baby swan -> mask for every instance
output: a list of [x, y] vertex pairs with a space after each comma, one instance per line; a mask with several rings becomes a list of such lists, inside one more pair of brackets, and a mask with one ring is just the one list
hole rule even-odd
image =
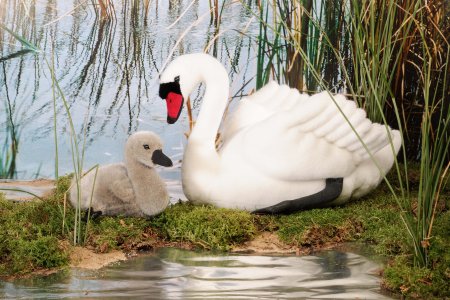
[[[133, 134], [129, 137], [125, 146], [125, 162], [100, 166], [95, 177], [95, 169], [86, 174], [82, 177], [80, 187], [81, 193], [80, 206], [83, 211], [91, 207], [91, 215], [117, 215], [142, 217], [155, 215], [161, 213], [167, 206], [169, 202], [169, 196], [165, 184], [154, 168], [155, 164], [168, 167], [172, 166], [172, 162], [162, 151], [162, 141], [155, 133], [148, 131], [141, 131]], [[78, 190], [75, 177], [70, 190], [70, 201], [75, 208], [78, 204]]]

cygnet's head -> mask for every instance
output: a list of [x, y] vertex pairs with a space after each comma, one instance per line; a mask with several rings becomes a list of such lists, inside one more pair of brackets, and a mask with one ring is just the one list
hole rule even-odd
[[159, 165], [169, 167], [173, 165], [171, 159], [165, 155], [162, 151], [162, 142], [158, 135], [152, 132], [148, 131], [140, 131], [131, 135], [128, 139], [125, 148], [125, 156], [127, 160], [135, 160], [148, 167], [154, 167], [154, 165]]

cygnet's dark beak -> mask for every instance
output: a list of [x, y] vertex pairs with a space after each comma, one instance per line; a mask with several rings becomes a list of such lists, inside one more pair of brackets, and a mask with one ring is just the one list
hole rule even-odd
[[152, 160], [154, 164], [157, 164], [166, 167], [171, 167], [173, 164], [170, 158], [165, 155], [160, 148], [159, 150], [155, 150], [152, 155]]

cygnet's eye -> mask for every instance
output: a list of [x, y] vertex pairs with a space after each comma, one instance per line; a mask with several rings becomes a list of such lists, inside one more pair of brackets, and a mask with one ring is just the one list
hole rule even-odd
[[145, 144], [143, 145], [144, 149], [149, 150], [150, 148], [148, 144]]

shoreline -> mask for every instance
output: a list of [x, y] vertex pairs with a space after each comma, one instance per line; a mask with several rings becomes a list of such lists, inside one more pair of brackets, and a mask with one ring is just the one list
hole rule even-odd
[[[48, 185], [43, 201], [6, 200], [0, 190], [0, 224], [4, 229], [0, 234], [0, 239], [5, 240], [0, 258], [0, 279], [5, 280], [51, 274], [65, 268], [97, 269], [139, 254], [140, 251], [150, 251], [164, 247], [194, 250], [217, 251], [247, 255], [285, 255], [294, 256], [307, 255], [317, 251], [335, 249], [357, 253], [383, 264], [382, 270], [377, 273], [381, 279], [380, 287], [398, 295], [415, 296], [425, 298], [446, 296], [450, 288], [444, 284], [449, 279], [446, 272], [448, 243], [447, 229], [450, 225], [450, 211], [444, 206], [439, 206], [434, 228], [435, 239], [432, 240], [436, 253], [433, 257], [433, 269], [419, 269], [413, 266], [408, 241], [408, 235], [400, 218], [398, 205], [386, 186], [382, 184], [375, 192], [362, 199], [340, 206], [302, 211], [288, 215], [255, 215], [242, 211], [195, 205], [189, 202], [181, 202], [171, 205], [160, 215], [150, 218], [101, 217], [89, 222], [88, 233], [84, 224], [80, 229], [86, 236], [85, 247], [72, 246], [75, 211], [70, 205], [65, 206], [65, 194], [71, 182], [70, 176], [64, 176], [55, 181], [25, 181], [29, 187]], [[53, 190], [49, 189], [52, 183], [57, 187]], [[8, 182], [8, 188], [14, 183]], [[448, 202], [450, 198], [442, 198]]]
[[55, 180], [51, 179], [45, 179], [23, 180], [12, 180], [0, 179], [0, 193], [4, 194], [6, 199], [9, 200], [19, 202], [31, 201], [35, 200], [35, 195], [41, 198], [47, 197], [53, 193], [56, 184]]

